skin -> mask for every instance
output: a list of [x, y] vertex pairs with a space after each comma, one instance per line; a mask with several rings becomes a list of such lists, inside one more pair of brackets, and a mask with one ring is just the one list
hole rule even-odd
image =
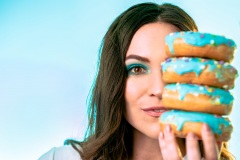
[[[183, 139], [177, 138], [174, 135], [170, 127], [166, 127], [163, 132], [160, 132], [160, 126], [158, 120], [159, 117], [164, 110], [155, 110], [158, 109], [163, 109], [162, 100], [162, 94], [164, 86], [162, 79], [161, 63], [166, 59], [164, 38], [168, 33], [179, 31], [179, 29], [173, 25], [165, 23], [151, 23], [143, 26], [137, 31], [133, 37], [126, 55], [126, 59], [125, 63], [128, 71], [128, 78], [127, 78], [125, 91], [126, 109], [125, 118], [133, 128], [133, 154], [131, 159], [167, 159], [165, 160], [181, 159], [181, 155], [186, 155], [190, 159], [200, 159], [201, 156], [197, 137], [192, 133], [188, 134], [186, 141], [186, 146], [183, 142]], [[202, 130], [203, 143], [205, 152], [205, 159], [218, 159], [220, 142], [218, 146], [212, 132], [206, 124]]]

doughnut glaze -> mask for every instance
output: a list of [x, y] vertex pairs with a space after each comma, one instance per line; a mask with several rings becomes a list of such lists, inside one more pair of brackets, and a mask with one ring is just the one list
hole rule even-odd
[[165, 40], [166, 44], [166, 53], [171, 57], [185, 56], [198, 57], [202, 57], [230, 62], [233, 58], [233, 54], [236, 48], [236, 43], [232, 40], [223, 36], [216, 35], [208, 33], [203, 33], [197, 32], [187, 31], [185, 32], [178, 32], [170, 33], [170, 34], [166, 36]]
[[203, 123], [208, 124], [211, 129], [215, 135], [217, 140], [226, 141], [230, 139], [230, 136], [233, 128], [231, 123], [228, 118], [225, 118], [211, 114], [195, 112], [189, 112], [177, 110], [172, 110], [170, 111], [164, 112], [159, 118], [160, 124], [162, 130], [164, 128], [166, 124], [170, 124], [176, 136], [181, 137], [186, 137], [187, 133], [191, 132], [195, 133], [201, 140], [201, 131], [203, 124]]
[[212, 87], [193, 84], [181, 84], [177, 83], [175, 84], [169, 84], [164, 87], [164, 89], [162, 97], [162, 102], [163, 104], [166, 108], [183, 110], [190, 111], [209, 113], [220, 115], [227, 115], [231, 113], [234, 98], [230, 92], [226, 90], [218, 88]]
[[181, 57], [177, 58], [173, 57], [175, 58], [170, 58], [166, 59], [166, 61], [161, 64], [163, 72], [163, 81], [166, 83], [192, 83], [196, 84], [207, 85], [215, 87], [218, 87], [226, 89], [230, 89], [234, 88], [234, 81], [238, 74], [236, 69], [228, 63], [223, 61], [217, 61], [210, 59], [206, 59], [194, 57], [193, 58], [189, 57]]

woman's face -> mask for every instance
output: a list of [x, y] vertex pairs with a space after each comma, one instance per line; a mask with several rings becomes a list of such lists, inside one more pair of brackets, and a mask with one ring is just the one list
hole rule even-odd
[[166, 23], [151, 23], [143, 26], [137, 31], [133, 37], [126, 55], [126, 59], [125, 63], [127, 68], [128, 73], [128, 77], [126, 83], [125, 95], [126, 105], [126, 112], [125, 117], [128, 122], [133, 126], [135, 133], [140, 133], [140, 135], [144, 135], [153, 138], [157, 138], [160, 130], [159, 125], [158, 119], [161, 114], [165, 111], [162, 102], [162, 95], [164, 84], [162, 80], [162, 76], [161, 63], [166, 59], [165, 50], [165, 43], [164, 39], [167, 34], [174, 32], [179, 31], [179, 29], [173, 25]]

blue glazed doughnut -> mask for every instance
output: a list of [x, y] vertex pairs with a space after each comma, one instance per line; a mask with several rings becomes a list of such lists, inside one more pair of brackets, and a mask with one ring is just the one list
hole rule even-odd
[[165, 40], [166, 44], [166, 53], [171, 57], [177, 57], [181, 56], [200, 57], [218, 60], [220, 61], [222, 60], [226, 62], [230, 62], [233, 58], [234, 52], [236, 48], [236, 45], [234, 41], [230, 39], [223, 36], [216, 35], [207, 33], [194, 32], [190, 31], [185, 31], [187, 32], [175, 32], [170, 34], [166, 36]]
[[215, 136], [218, 141], [227, 141], [230, 139], [231, 133], [233, 129], [232, 125], [229, 119], [218, 116], [211, 114], [196, 112], [189, 112], [177, 110], [173, 110], [165, 112], [159, 117], [160, 127], [162, 129], [164, 129], [166, 124], [170, 125], [173, 131], [177, 137], [185, 138], [184, 137], [190, 132], [192, 132], [196, 134], [201, 140], [201, 132], [203, 124], [208, 124]]
[[193, 58], [189, 57], [181, 57], [177, 58], [173, 57], [175, 58], [170, 58], [161, 64], [163, 73], [163, 81], [166, 83], [189, 83], [205, 85], [222, 88], [225, 89], [230, 89], [234, 88], [234, 82], [238, 74], [236, 69], [228, 63], [223, 61], [217, 61], [210, 59], [197, 58], [197, 57]]
[[162, 96], [162, 102], [164, 106], [165, 107], [171, 109], [176, 109], [190, 111], [209, 113], [219, 115], [227, 115], [231, 112], [234, 99], [234, 98], [230, 92], [226, 90], [218, 88], [206, 86], [191, 84], [182, 84], [176, 83], [178, 84], [169, 84], [164, 87], [164, 90]]

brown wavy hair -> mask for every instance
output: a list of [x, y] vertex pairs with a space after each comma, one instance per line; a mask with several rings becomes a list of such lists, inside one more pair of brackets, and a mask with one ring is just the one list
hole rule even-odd
[[[183, 10], [177, 6], [167, 3], [159, 5], [154, 3], [143, 3], [132, 6], [116, 18], [109, 28], [103, 39], [100, 50], [97, 75], [91, 91], [91, 96], [89, 100], [89, 108], [88, 112], [89, 116], [89, 121], [88, 128], [85, 139], [81, 142], [70, 140], [66, 142], [69, 143], [78, 151], [84, 160], [95, 160], [99, 159], [110, 160], [114, 159], [117, 160], [128, 159], [132, 153], [132, 128], [124, 118], [125, 106], [124, 92], [127, 74], [125, 67], [125, 57], [133, 36], [139, 28], [146, 24], [158, 22], [165, 22], [174, 25], [183, 31], [193, 30], [197, 31], [198, 29], [193, 19]], [[227, 159], [232, 159], [224, 143], [221, 156]], [[78, 149], [77, 145], [81, 145], [81, 149]]]

